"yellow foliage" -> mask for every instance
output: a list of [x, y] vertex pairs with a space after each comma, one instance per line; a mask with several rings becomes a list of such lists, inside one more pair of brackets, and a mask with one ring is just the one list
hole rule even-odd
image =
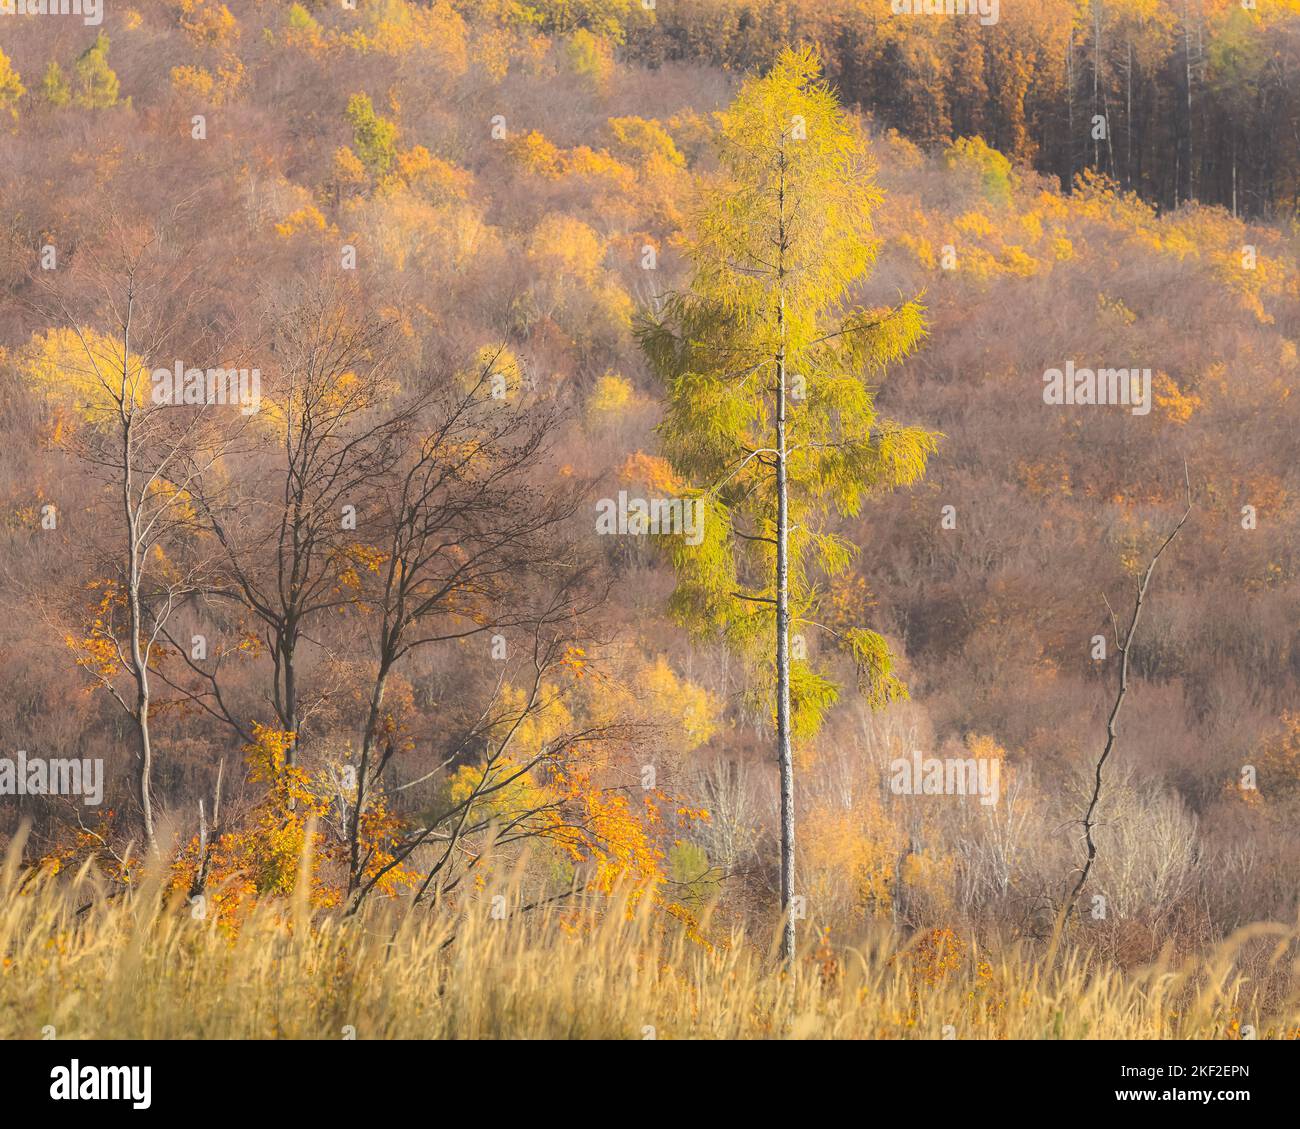
[[912, 253], [919, 264], [927, 269], [934, 270], [939, 263], [933, 246], [929, 240], [923, 237], [914, 236], [909, 233], [905, 232], [898, 235], [898, 242]]
[[1116, 318], [1122, 325], [1127, 326], [1133, 325], [1137, 319], [1137, 315], [1125, 305], [1122, 299], [1110, 297], [1104, 294], [1098, 294], [1098, 309], [1101, 314]]
[[362, 571], [377, 575], [388, 560], [388, 555], [378, 548], [359, 543], [349, 543], [336, 552], [333, 563], [338, 571], [338, 582], [340, 589], [360, 591], [362, 587], [361, 577]]
[[563, 55], [567, 66], [574, 75], [587, 81], [596, 89], [603, 89], [613, 71], [613, 59], [609, 44], [585, 28], [578, 28], [564, 44]]
[[276, 233], [283, 238], [290, 238], [304, 230], [323, 232], [327, 229], [327, 223], [322, 213], [314, 205], [307, 205], [296, 210], [275, 226]]
[[26, 94], [26, 89], [8, 57], [0, 49], [0, 113], [7, 113], [11, 120], [16, 122], [18, 118], [17, 107], [18, 101]]
[[438, 72], [454, 77], [464, 74], [468, 68], [469, 56], [466, 23], [448, 0], [436, 0], [431, 5], [416, 4], [406, 0], [374, 0], [364, 7], [364, 26], [341, 36], [342, 42], [360, 52], [375, 52], [395, 57], [417, 50], [432, 54]]
[[486, 28], [478, 31], [470, 45], [470, 61], [494, 82], [501, 82], [509, 73], [514, 36], [507, 28]]
[[148, 402], [151, 387], [149, 375], [139, 357], [133, 355], [129, 365], [125, 365], [122, 343], [89, 327], [78, 330], [67, 328], [52, 329], [34, 335], [17, 356], [19, 372], [34, 390], [42, 395], [54, 406], [67, 409], [85, 420], [101, 420], [117, 407], [115, 401], [123, 396], [139, 405]]
[[438, 204], [454, 200], [464, 201], [470, 197], [474, 182], [473, 174], [469, 171], [433, 155], [423, 145], [398, 153], [396, 173], [399, 179], [429, 202]]
[[507, 140], [507, 150], [511, 157], [527, 172], [532, 174], [551, 177], [558, 176], [561, 170], [560, 150], [541, 133], [535, 130]]
[[628, 154], [644, 162], [658, 158], [673, 167], [684, 167], [685, 160], [667, 130], [656, 120], [630, 116], [609, 119], [608, 124], [619, 144]]
[[523, 366], [516, 354], [503, 343], [482, 346], [477, 350], [471, 364], [458, 373], [458, 381], [463, 390], [468, 393], [482, 382], [486, 390], [494, 393], [503, 385], [501, 398], [510, 403], [516, 402], [524, 391], [525, 375]]
[[1007, 272], [1023, 277], [1029, 277], [1036, 273], [1039, 264], [1036, 260], [1024, 252], [1022, 247], [1015, 245], [1008, 245], [1003, 248], [1000, 262]]
[[[296, 736], [291, 732], [253, 722], [252, 741], [244, 747], [249, 782], [268, 786], [242, 826], [221, 835], [210, 847], [207, 893], [221, 925], [233, 933], [261, 899], [286, 899], [304, 878], [309, 904], [317, 910], [340, 906], [345, 895], [345, 846], [318, 829], [332, 806], [336, 775], [327, 766], [314, 774], [300, 765], [288, 765], [288, 754]], [[376, 876], [393, 858], [393, 849], [403, 827], [389, 811], [382, 794], [370, 796], [359, 824], [359, 841], [367, 861], [365, 876]], [[189, 890], [201, 861], [198, 837], [186, 844], [172, 865], [172, 889]], [[376, 885], [376, 891], [389, 896], [409, 890], [420, 877], [402, 865], [393, 867]]]
[[587, 402], [588, 419], [597, 419], [603, 416], [615, 415], [625, 413], [634, 401], [635, 395], [631, 380], [610, 371], [600, 378]]
[[580, 283], [590, 285], [596, 281], [604, 258], [605, 250], [602, 240], [594, 229], [574, 217], [559, 213], [551, 213], [544, 217], [531, 234], [527, 249], [528, 260], [551, 272], [557, 272]]
[[310, 13], [299, 3], [295, 2], [290, 7], [287, 19], [287, 25], [283, 33], [284, 42], [291, 46], [312, 52], [320, 50], [324, 46], [325, 38], [320, 25]]
[[954, 224], [958, 231], [968, 236], [990, 236], [993, 231], [992, 225], [988, 217], [984, 213], [972, 211], [964, 214], [955, 220]]
[[180, 25], [183, 29], [199, 42], [214, 45], [225, 45], [239, 38], [239, 29], [237, 21], [225, 4], [218, 4], [203, 0], [182, 0]]
[[170, 75], [173, 88], [178, 94], [218, 106], [223, 104], [233, 95], [242, 80], [244, 71], [243, 63], [233, 58], [221, 66], [215, 76], [204, 67], [185, 65], [172, 68]]
[[1164, 372], [1158, 372], [1154, 379], [1153, 395], [1156, 405], [1168, 419], [1178, 424], [1186, 423], [1201, 405], [1201, 398], [1193, 393], [1189, 392], [1184, 393], [1177, 384]]
[[828, 905], [833, 899], [848, 896], [853, 907], [871, 913], [886, 913], [893, 904], [895, 867], [905, 841], [902, 833], [887, 817], [874, 794], [856, 797], [853, 807], [820, 807], [810, 812], [804, 822], [801, 844], [811, 903]]
[[604, 182], [602, 187], [625, 193], [634, 193], [637, 183], [637, 175], [634, 169], [622, 163], [606, 151], [598, 151], [586, 146], [578, 146], [563, 153], [561, 159], [562, 168], [565, 174]]
[[407, 268], [455, 272], [478, 260], [485, 247], [490, 247], [493, 233], [484, 222], [478, 206], [451, 201], [440, 204], [431, 203], [405, 185], [383, 191], [374, 198], [352, 199], [345, 205], [344, 214], [348, 226], [353, 228], [394, 271], [401, 272]]
[[693, 684], [678, 676], [665, 657], [660, 656], [640, 674], [638, 695], [653, 716], [673, 718], [681, 727], [685, 740], [681, 751], [689, 752], [708, 742], [719, 729], [723, 706], [719, 698], [702, 687]]
[[170, 75], [173, 87], [178, 93], [207, 101], [211, 99], [215, 82], [213, 76], [204, 68], [193, 66], [180, 66], [172, 68]]

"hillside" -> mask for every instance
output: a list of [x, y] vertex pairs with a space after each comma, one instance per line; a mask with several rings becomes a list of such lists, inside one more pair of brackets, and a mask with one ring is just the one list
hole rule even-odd
[[[314, 850], [310, 898], [322, 914], [356, 908], [356, 897], [465, 909], [509, 881], [523, 903], [581, 893], [569, 929], [598, 896], [630, 892], [677, 945], [722, 946], [733, 928], [764, 938], [780, 917], [778, 785], [766, 678], [672, 599], [680, 562], [657, 538], [603, 535], [601, 503], [696, 495], [661, 428], [672, 393], [646, 355], [645, 327], [692, 279], [691, 239], [733, 99], [790, 42], [816, 45], [880, 195], [870, 212], [875, 260], [850, 293], [870, 311], [918, 301], [926, 333], [867, 381], [881, 414], [940, 437], [921, 477], [829, 522], [854, 551], [845, 571], [815, 578], [823, 633], [796, 633], [795, 649], [837, 686], [822, 726], [795, 739], [799, 945], [812, 955], [887, 928], [972, 959], [977, 945], [1047, 944], [1085, 848], [1081, 827], [1119, 678], [1115, 635], [1151, 557], [1192, 502], [1146, 593], [1097, 831], [1097, 864], [1069, 942], [1123, 969], [1204, 952], [1250, 922], [1294, 920], [1300, 798], [1300, 354], [1296, 132], [1295, 78], [1300, 8], [1262, 1], [1248, 23], [1226, 3], [1202, 6], [1191, 134], [1177, 113], [1184, 29], [1165, 4], [1106, 3], [1104, 27], [1063, 3], [1057, 15], [890, 25], [887, 4], [616, 3], [294, 4], [161, 0], [107, 9], [100, 26], [69, 17], [9, 18], [0, 29], [0, 275], [0, 509], [4, 513], [3, 720], [11, 753], [102, 762], [102, 804], [67, 796], [4, 796], [0, 830], [32, 868], [92, 866], [107, 890], [131, 882], [147, 839], [166, 857], [174, 896], [209, 896], [231, 937], [295, 887], [304, 850]], [[257, 395], [217, 414], [147, 414], [147, 372], [257, 371]], [[1060, 38], [1072, 67], [1106, 59], [1094, 100], [1122, 100], [1133, 42], [1141, 76], [1131, 118], [1104, 151], [1084, 138], [1090, 100], [1062, 94]], [[915, 804], [893, 781], [914, 754], [996, 766], [996, 801], [944, 793]], [[852, 624], [880, 633], [906, 692], [859, 695], [841, 634]], [[125, 553], [119, 432], [123, 367], [146, 420], [128, 459], [145, 530]], [[1056, 373], [1100, 373], [1133, 402], [1054, 396]], [[1252, 948], [1242, 959], [1273, 1002], [1294, 998], [1285, 974]], [[150, 781], [140, 786], [139, 673], [150, 682]], [[131, 580], [140, 578], [150, 656], [133, 657]]]

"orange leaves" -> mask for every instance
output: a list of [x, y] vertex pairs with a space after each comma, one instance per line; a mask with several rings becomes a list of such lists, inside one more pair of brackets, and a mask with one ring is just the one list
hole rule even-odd
[[255, 721], [253, 727], [253, 741], [243, 747], [250, 773], [250, 780], [254, 782], [264, 782], [273, 780], [286, 764], [288, 751], [293, 745], [294, 733], [265, 726]]
[[399, 151], [397, 158], [397, 176], [410, 188], [430, 203], [437, 204], [468, 200], [474, 187], [474, 175], [467, 170], [435, 156], [422, 146], [416, 146], [408, 150]]
[[364, 573], [378, 574], [389, 559], [388, 554], [375, 547], [357, 543], [345, 545], [335, 553], [335, 564], [338, 569], [337, 580], [340, 588], [359, 592], [362, 588], [362, 577]]
[[679, 496], [685, 489], [685, 484], [666, 459], [638, 450], [627, 457], [619, 471], [620, 478], [626, 481], [644, 485], [650, 490], [668, 497]]
[[103, 875], [113, 882], [125, 884], [130, 882], [130, 872], [124, 859], [106, 848], [107, 837], [112, 833], [117, 813], [111, 809], [103, 814], [98, 831], [83, 827], [79, 828], [68, 841], [60, 843], [42, 855], [36, 864], [36, 869], [54, 876], [66, 870], [75, 870], [88, 861]]
[[92, 610], [92, 619], [83, 634], [65, 633], [64, 643], [73, 653], [78, 666], [86, 670], [102, 682], [111, 681], [122, 669], [121, 652], [111, 629], [114, 612], [125, 605], [125, 595], [115, 580], [91, 581], [86, 587], [90, 590], [100, 590], [102, 594]]
[[992, 963], [978, 955], [975, 942], [969, 942], [952, 928], [936, 927], [921, 933], [910, 948], [891, 959], [902, 963], [908, 979], [911, 1023], [922, 1017], [921, 988], [939, 995], [951, 991], [953, 982], [965, 979], [970, 985], [963, 1002], [968, 1018], [977, 1022], [997, 1022], [1007, 1007], [1006, 987], [995, 974]]
[[191, 65], [173, 67], [170, 73], [173, 89], [184, 97], [217, 106], [227, 103], [236, 93], [244, 75], [243, 65], [235, 56], [230, 56], [219, 68], [215, 75], [205, 68]]
[[507, 140], [507, 150], [513, 159], [528, 173], [545, 177], [558, 177], [561, 173], [560, 150], [541, 133], [535, 130]]
[[1155, 403], [1165, 418], [1177, 424], [1185, 424], [1202, 404], [1201, 398], [1192, 392], [1185, 392], [1165, 372], [1159, 372], [1155, 375], [1153, 392]]
[[65, 643], [77, 656], [77, 665], [92, 672], [98, 678], [108, 680], [115, 676], [121, 668], [116, 647], [108, 638], [91, 634], [79, 639], [69, 633], [65, 638]]
[[612, 893], [617, 885], [630, 884], [637, 895], [662, 881], [664, 852], [660, 850], [625, 795], [598, 788], [584, 774], [576, 773], [569, 777], [569, 795], [581, 808], [583, 826], [566, 834], [566, 846], [574, 860], [594, 863], [594, 875], [588, 888], [607, 894]]
[[226, 6], [206, 0], [182, 0], [180, 25], [196, 41], [209, 45], [226, 46], [239, 38], [238, 22]]
[[1238, 787], [1234, 788], [1247, 800], [1261, 794], [1265, 801], [1279, 801], [1300, 792], [1300, 712], [1285, 711], [1281, 716], [1278, 729], [1264, 738], [1256, 749], [1252, 758], [1258, 775], [1257, 790]]
[[[253, 741], [245, 746], [250, 782], [268, 785], [267, 790], [239, 826], [222, 835], [211, 847], [207, 886], [223, 926], [235, 930], [249, 908], [263, 898], [285, 898], [295, 890], [305, 864], [309, 904], [318, 909], [341, 906], [346, 891], [346, 850], [341, 842], [320, 829], [330, 817], [337, 786], [332, 773], [324, 768], [314, 774], [301, 766], [287, 764], [294, 733], [253, 722]], [[404, 826], [380, 793], [369, 797], [360, 821], [359, 839], [365, 863], [364, 877], [374, 877], [391, 863]], [[184, 847], [173, 863], [173, 890], [189, 890], [201, 861], [197, 837]], [[390, 897], [409, 889], [420, 876], [400, 864], [387, 871], [374, 889]]]
[[961, 967], [966, 953], [966, 944], [959, 934], [948, 928], [933, 928], [920, 935], [914, 947], [906, 955], [914, 978], [923, 984], [932, 987], [937, 986], [950, 974]]
[[[457, 804], [472, 800], [471, 823], [510, 826], [515, 837], [527, 836], [549, 844], [570, 866], [581, 868], [583, 889], [606, 896], [626, 895], [629, 913], [648, 896], [651, 905], [683, 923], [691, 936], [699, 939], [694, 919], [687, 910], [665, 897], [663, 890], [667, 876], [665, 847], [671, 834], [661, 808], [675, 807], [678, 825], [709, 817], [707, 812], [684, 804], [661, 791], [650, 789], [635, 801], [626, 788], [609, 786], [584, 754], [540, 760], [525, 772], [520, 772], [528, 761], [502, 757], [486, 767], [461, 766], [453, 778], [449, 797]], [[536, 732], [518, 740], [516, 747], [526, 751], [538, 748]]]
[[570, 674], [573, 679], [580, 680], [585, 677], [587, 664], [586, 651], [582, 648], [574, 646], [567, 646], [564, 654], [557, 665]]
[[269, 784], [269, 790], [254, 810], [248, 828], [224, 837], [220, 845], [226, 871], [234, 871], [252, 882], [258, 894], [290, 894], [304, 853], [310, 846], [315, 863], [320, 857], [324, 839], [313, 827], [330, 806], [313, 787], [311, 777], [304, 769], [287, 764], [294, 733], [253, 723], [254, 741], [245, 746], [250, 781]]
[[314, 205], [307, 205], [296, 210], [275, 226], [276, 233], [282, 238], [289, 239], [301, 231], [324, 232], [327, 228], [327, 223], [322, 213]]
[[363, 872], [363, 879], [371, 879], [382, 873], [375, 885], [375, 891], [386, 896], [396, 896], [417, 886], [421, 878], [419, 873], [401, 864], [389, 868], [394, 859], [393, 849], [403, 831], [403, 821], [389, 810], [386, 799], [382, 795], [369, 798], [360, 822], [359, 833], [362, 857], [367, 859]]

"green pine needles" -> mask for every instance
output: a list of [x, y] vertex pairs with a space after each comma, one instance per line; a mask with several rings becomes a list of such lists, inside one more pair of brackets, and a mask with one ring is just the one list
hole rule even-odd
[[[771, 643], [777, 602], [781, 463], [788, 482], [788, 592], [790, 631], [821, 630], [816, 613], [826, 580], [850, 567], [858, 548], [831, 530], [834, 516], [856, 516], [870, 493], [918, 481], [939, 435], [881, 419], [870, 389], [888, 365], [910, 354], [926, 333], [925, 309], [915, 299], [892, 309], [860, 309], [851, 300], [876, 259], [870, 213], [881, 201], [863, 138], [820, 75], [819, 60], [807, 48], [785, 51], [769, 75], [748, 81], [722, 120], [719, 176], [707, 185], [683, 244], [693, 272], [688, 290], [668, 297], [658, 316], [642, 325], [641, 343], [668, 388], [666, 417], [660, 428], [665, 453], [679, 475], [698, 485], [706, 504], [703, 541], [693, 548], [676, 538], [671, 551], [678, 579], [671, 610], [697, 634], [720, 636], [752, 661], [768, 701], [776, 674]], [[876, 707], [906, 694], [883, 638], [863, 625], [834, 633], [838, 644], [854, 656], [865, 695]], [[796, 650], [789, 667], [793, 734], [805, 738], [816, 732], [840, 688]], [[776, 432], [784, 406], [784, 443]]]

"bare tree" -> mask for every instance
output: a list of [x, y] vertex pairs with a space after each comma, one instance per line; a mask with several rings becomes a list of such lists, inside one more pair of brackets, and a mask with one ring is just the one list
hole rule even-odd
[[237, 599], [258, 619], [273, 666], [270, 701], [281, 729], [294, 734], [287, 758], [292, 765], [306, 724], [321, 695], [305, 698], [298, 658], [314, 622], [355, 602], [355, 593], [339, 580], [351, 567], [357, 517], [373, 504], [385, 474], [393, 465], [418, 398], [394, 408], [397, 391], [390, 377], [392, 324], [366, 310], [362, 295], [346, 287], [326, 284], [277, 301], [271, 312], [270, 343], [277, 365], [266, 394], [269, 423], [236, 451], [220, 484], [200, 483], [197, 494], [202, 520], [220, 545], [225, 562], [221, 592]]
[[[94, 319], [112, 326], [111, 338], [100, 337], [72, 313], [65, 297], [45, 287], [65, 326], [74, 332], [92, 395], [87, 425], [77, 428], [68, 444], [101, 483], [115, 518], [102, 529], [113, 541], [100, 562], [109, 583], [92, 635], [100, 659], [80, 663], [131, 717], [137, 745], [137, 796], [146, 848], [156, 851], [156, 819], [152, 785], [155, 754], [151, 725], [156, 667], [161, 658], [168, 623], [180, 607], [211, 583], [211, 564], [191, 551], [189, 501], [201, 480], [219, 460], [247, 421], [236, 412], [224, 412], [208, 397], [193, 406], [155, 395], [147, 362], [163, 357], [201, 287], [194, 278], [201, 265], [187, 262], [181, 248], [169, 244], [166, 224], [140, 239], [118, 230], [116, 251], [101, 260], [88, 251], [81, 256], [76, 273], [98, 299]], [[119, 687], [118, 674], [125, 671], [130, 686]]]
[[[492, 394], [496, 376], [494, 357], [464, 385], [445, 381], [423, 410], [421, 439], [403, 456], [379, 517], [386, 557], [378, 585], [366, 601], [379, 617], [375, 673], [361, 735], [361, 752], [349, 830], [349, 892], [357, 890], [366, 866], [360, 842], [360, 826], [368, 797], [393, 752], [391, 740], [378, 760], [375, 751], [383, 733], [384, 699], [391, 673], [402, 659], [420, 647], [525, 627], [537, 633], [543, 626], [575, 618], [583, 603], [582, 576], [560, 534], [578, 506], [579, 487], [540, 489], [532, 479], [544, 456], [546, 435], [555, 422], [553, 413], [514, 406]], [[545, 593], [539, 600], [530, 590], [539, 585]]]
[[1122, 632], [1114, 612], [1107, 601], [1119, 658], [1119, 669], [1116, 696], [1107, 721], [1107, 738], [1102, 752], [1094, 767], [1093, 790], [1082, 822], [1086, 846], [1086, 857], [1076, 882], [1065, 904], [1064, 912], [1067, 916], [1073, 909], [1091, 873], [1097, 853], [1093, 832], [1096, 825], [1095, 817], [1101, 794], [1104, 768], [1115, 748], [1118, 736], [1118, 717], [1127, 692], [1130, 654], [1149, 586], [1158, 560], [1182, 529], [1192, 510], [1191, 487], [1185, 464], [1186, 507], [1180, 519], [1157, 549], [1137, 584], [1132, 611], [1127, 628]]

